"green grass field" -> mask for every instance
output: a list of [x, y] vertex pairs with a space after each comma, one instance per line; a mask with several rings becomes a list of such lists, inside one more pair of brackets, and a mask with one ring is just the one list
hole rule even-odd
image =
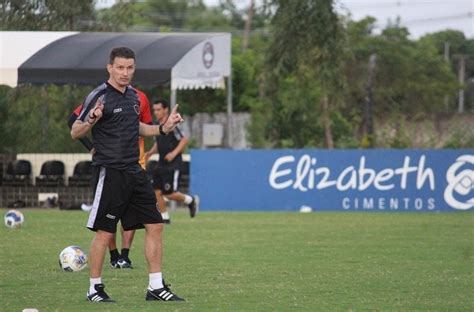
[[14, 231], [0, 226], [0, 311], [21, 311], [25, 308], [35, 308], [41, 311], [210, 311], [344, 311], [387, 310], [474, 311], [474, 213], [313, 213], [309, 214], [287, 213], [201, 213], [194, 220], [180, 212], [172, 214], [173, 224], [165, 229], [164, 275], [174, 291], [188, 300], [184, 303], [145, 302], [144, 297], [148, 279], [143, 252], [143, 231], [138, 232], [131, 255], [135, 270], [113, 270], [107, 266], [103, 274], [107, 292], [118, 302], [114, 304], [95, 304], [86, 302], [85, 295], [88, 285], [88, 269], [75, 273], [62, 272], [57, 265], [59, 252], [68, 245], [80, 245], [87, 251], [93, 234], [84, 227], [88, 214], [81, 211], [66, 211], [31, 209], [23, 210], [26, 220], [23, 228]]

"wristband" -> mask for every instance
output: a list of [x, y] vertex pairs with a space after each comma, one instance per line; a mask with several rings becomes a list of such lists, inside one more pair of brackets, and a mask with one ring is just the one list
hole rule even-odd
[[163, 135], [165, 136], [169, 133], [164, 132], [163, 127], [163, 125], [160, 125], [159, 127], [159, 131], [160, 135]]

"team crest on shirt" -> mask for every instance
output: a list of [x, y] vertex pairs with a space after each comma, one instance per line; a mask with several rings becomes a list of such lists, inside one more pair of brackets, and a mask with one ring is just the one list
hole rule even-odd
[[134, 107], [134, 109], [138, 116], [140, 113], [139, 105], [135, 104]]

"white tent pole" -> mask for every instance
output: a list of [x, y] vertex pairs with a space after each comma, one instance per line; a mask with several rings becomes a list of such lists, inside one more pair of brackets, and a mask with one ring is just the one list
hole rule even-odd
[[175, 89], [171, 89], [171, 94], [170, 105], [170, 109], [176, 104], [177, 100], [177, 90]]
[[[169, 112], [171, 112], [171, 109], [176, 105], [177, 99], [177, 89], [173, 89], [172, 87], [171, 91], [170, 102]], [[177, 207], [177, 202], [175, 201], [170, 201], [170, 205], [169, 206], [171, 210], [171, 211], [175, 211]]]
[[227, 85], [227, 146], [228, 148], [232, 148], [233, 136], [232, 129], [232, 115], [233, 111], [232, 98], [232, 74], [230, 73], [228, 78], [227, 79], [228, 84]]

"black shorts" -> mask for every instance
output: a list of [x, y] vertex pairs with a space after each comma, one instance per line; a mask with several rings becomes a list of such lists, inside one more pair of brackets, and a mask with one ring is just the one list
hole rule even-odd
[[131, 173], [117, 169], [102, 167], [94, 167], [93, 179], [94, 183], [94, 198], [87, 225], [88, 228], [94, 231], [101, 230], [115, 234], [118, 221], [120, 220], [124, 229], [128, 230], [144, 228], [144, 224], [163, 223], [162, 217], [157, 207], [155, 194], [144, 170], [137, 173]]
[[164, 194], [171, 194], [178, 191], [179, 179], [180, 174], [179, 170], [176, 170], [172, 168], [157, 167], [153, 172], [153, 187], [155, 190], [158, 189]]

